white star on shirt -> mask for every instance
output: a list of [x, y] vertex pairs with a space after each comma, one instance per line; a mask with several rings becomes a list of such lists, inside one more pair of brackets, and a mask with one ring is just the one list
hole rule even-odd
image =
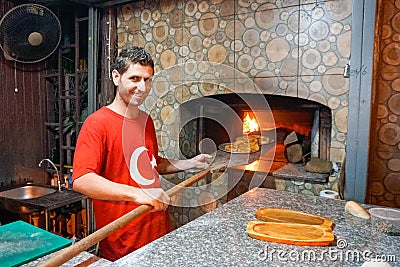
[[151, 163], [152, 168], [155, 168], [157, 165], [156, 160], [154, 156], [155, 155], [152, 155], [152, 159], [150, 163]]

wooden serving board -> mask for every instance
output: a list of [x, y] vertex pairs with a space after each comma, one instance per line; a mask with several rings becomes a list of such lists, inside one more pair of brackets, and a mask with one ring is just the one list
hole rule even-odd
[[334, 227], [334, 223], [332, 219], [325, 217], [317, 215], [305, 213], [303, 212], [286, 209], [276, 208], [259, 208], [255, 213], [256, 218], [262, 221], [269, 222], [288, 223], [299, 224], [303, 224], [317, 226], [328, 229], [332, 230]]
[[304, 246], [327, 246], [334, 241], [334, 235], [332, 230], [316, 225], [312, 225], [292, 223], [264, 222], [256, 221], [250, 221], [247, 226], [246, 231], [250, 237], [265, 241]]

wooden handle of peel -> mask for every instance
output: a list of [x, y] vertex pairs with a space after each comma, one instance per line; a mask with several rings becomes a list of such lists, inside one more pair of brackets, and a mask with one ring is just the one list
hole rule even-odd
[[[151, 205], [142, 205], [121, 217], [84, 238], [74, 244], [59, 251], [56, 255], [38, 266], [42, 266], [40, 267], [49, 266], [50, 267], [59, 266], [72, 258], [100, 241], [109, 235], [127, 224], [136, 218], [151, 210]], [[167, 195], [171, 197], [179, 192], [184, 188], [189, 186], [193, 184], [201, 179], [209, 173], [210, 173], [210, 169], [206, 169], [194, 175], [188, 179], [166, 191]]]

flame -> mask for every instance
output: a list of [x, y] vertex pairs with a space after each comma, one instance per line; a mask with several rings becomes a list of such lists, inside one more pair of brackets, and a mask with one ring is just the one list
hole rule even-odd
[[253, 114], [250, 118], [250, 112], [245, 112], [245, 117], [243, 121], [243, 133], [251, 133], [249, 132], [259, 131], [259, 125], [257, 121], [253, 116]]
[[259, 164], [260, 163], [259, 160], [257, 160], [253, 162], [249, 164], [248, 163], [245, 167], [245, 170], [254, 171], [254, 172], [257, 171]]

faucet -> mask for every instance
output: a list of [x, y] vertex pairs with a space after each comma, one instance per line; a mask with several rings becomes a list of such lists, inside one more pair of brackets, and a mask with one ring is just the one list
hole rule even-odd
[[49, 159], [47, 158], [43, 159], [42, 159], [39, 164], [39, 167], [41, 167], [44, 161], [46, 161], [55, 169], [57, 177], [58, 187], [58, 191], [62, 192], [61, 191], [61, 180], [60, 180], [61, 178], [58, 170], [54, 163]]

